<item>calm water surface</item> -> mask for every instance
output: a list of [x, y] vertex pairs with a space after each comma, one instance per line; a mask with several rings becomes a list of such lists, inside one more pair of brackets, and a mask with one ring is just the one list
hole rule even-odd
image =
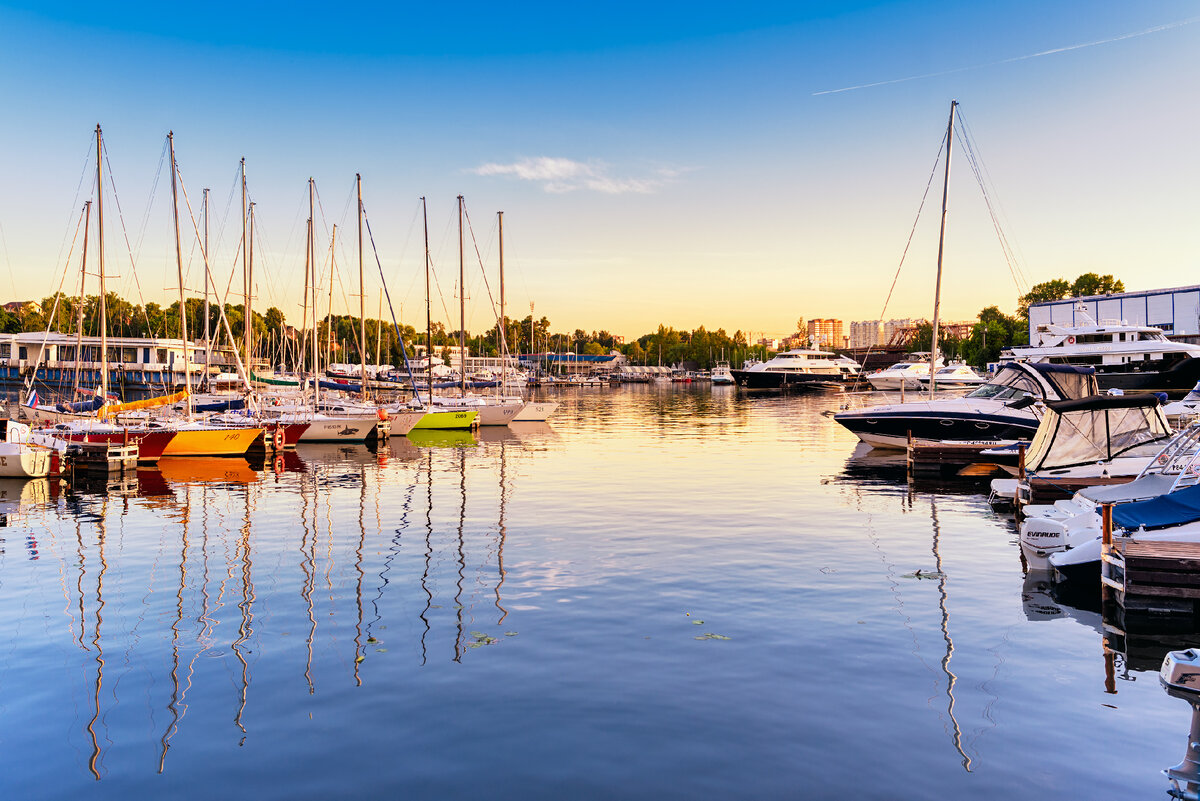
[[[1011, 519], [993, 514], [973, 487], [909, 487], [895, 461], [865, 456], [828, 416], [839, 396], [747, 397], [727, 388], [665, 386], [559, 392], [564, 407], [551, 425], [486, 431], [476, 439], [396, 440], [383, 453], [333, 446], [302, 447], [274, 471], [227, 460], [166, 463], [108, 491], [67, 491], [38, 482], [8, 487], [0, 557], [0, 798], [302, 798], [1167, 798], [1162, 769], [1180, 760], [1191, 710], [1162, 691], [1154, 674], [1165, 650], [1198, 641], [1186, 635], [1131, 640], [1106, 652], [1100, 614], [1057, 604], [1024, 578]], [[913, 578], [916, 570], [941, 572], [945, 579]]]

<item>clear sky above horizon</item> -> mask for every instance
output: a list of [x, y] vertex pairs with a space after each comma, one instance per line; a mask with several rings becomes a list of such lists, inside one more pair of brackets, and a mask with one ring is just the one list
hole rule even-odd
[[[78, 252], [65, 264], [82, 202], [90, 196], [94, 126], [101, 123], [117, 195], [105, 197], [106, 259], [111, 288], [133, 299], [170, 303], [177, 287], [168, 173], [161, 163], [166, 133], [174, 129], [179, 169], [196, 213], [203, 187], [212, 187], [213, 265], [220, 287], [230, 283], [240, 225], [234, 188], [238, 160], [245, 156], [258, 227], [256, 309], [275, 304], [299, 322], [309, 175], [320, 192], [317, 252], [328, 253], [330, 226], [339, 225], [334, 311], [357, 310], [352, 180], [361, 172], [365, 204], [393, 301], [409, 324], [424, 316], [419, 196], [427, 196], [435, 278], [434, 317], [457, 328], [457, 195], [462, 194], [495, 293], [495, 212], [503, 209], [510, 316], [547, 315], [555, 330], [604, 329], [632, 337], [665, 325], [786, 334], [798, 317], [910, 317], [931, 315], [942, 179], [936, 175], [894, 294], [883, 308], [945, 131], [950, 99], [957, 99], [1017, 264], [1015, 281], [963, 150], [955, 143], [942, 300], [943, 318], [970, 318], [986, 304], [1012, 310], [1025, 284], [1092, 271], [1117, 275], [1131, 289], [1196, 284], [1198, 181], [1200, 6], [1187, 2], [936, 3], [854, 1], [729, 4], [466, 4], [420, 7], [367, 3], [49, 4], [0, 0], [0, 79], [6, 122], [0, 132], [0, 295], [37, 299], [78, 282]], [[468, 329], [479, 332], [493, 322], [473, 245], [468, 237]], [[190, 223], [183, 219], [187, 287], [198, 291], [202, 278]], [[368, 308], [374, 317], [380, 282], [368, 248]]]

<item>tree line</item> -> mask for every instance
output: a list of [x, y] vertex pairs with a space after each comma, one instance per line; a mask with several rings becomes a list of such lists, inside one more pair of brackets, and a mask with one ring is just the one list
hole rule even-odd
[[[528, 315], [523, 319], [509, 318], [478, 334], [464, 333], [470, 354], [497, 357], [505, 346], [510, 353], [549, 352], [601, 355], [616, 351], [633, 364], [692, 364], [705, 369], [724, 359], [739, 367], [748, 358], [765, 359], [771, 355], [767, 348], [752, 343], [741, 329], [729, 335], [724, 328], [682, 330], [660, 324], [657, 329], [627, 342], [606, 330], [553, 332], [549, 318]], [[1033, 303], [1123, 292], [1123, 282], [1111, 276], [1088, 272], [1071, 281], [1061, 278], [1039, 283], [1018, 299], [1016, 314], [1006, 314], [995, 304], [982, 310], [967, 337], [939, 337], [939, 347], [947, 357], [979, 366], [998, 359], [1003, 349], [1028, 343], [1028, 310]], [[11, 333], [47, 330], [73, 335], [81, 323], [84, 335], [99, 336], [99, 297], [94, 295], [82, 298], [62, 296], [43, 298], [40, 311], [30, 304], [15, 312], [0, 309], [0, 332]], [[106, 295], [107, 332], [110, 336], [179, 338], [179, 301], [165, 306], [152, 302], [136, 305], [111, 292]], [[264, 312], [252, 311], [254, 359], [276, 365], [307, 365], [311, 345], [301, 350], [305, 334], [287, 323], [284, 313], [273, 305]], [[367, 363], [403, 365], [402, 340], [411, 358], [414, 347], [426, 344], [425, 328], [403, 323], [395, 327], [391, 320], [367, 319], [365, 353]], [[359, 318], [348, 315], [326, 315], [317, 322], [317, 345], [324, 361], [327, 352], [334, 362], [353, 363], [360, 361]], [[203, 299], [189, 298], [184, 303], [189, 340], [202, 341], [206, 329], [218, 343], [227, 340], [219, 306], [212, 304], [206, 322]], [[431, 325], [430, 336], [435, 354], [447, 358], [449, 348], [457, 346], [460, 334], [437, 321]], [[239, 351], [244, 340], [246, 310], [242, 304], [224, 304], [223, 311]], [[911, 350], [930, 350], [932, 326], [926, 322], [919, 330]]]

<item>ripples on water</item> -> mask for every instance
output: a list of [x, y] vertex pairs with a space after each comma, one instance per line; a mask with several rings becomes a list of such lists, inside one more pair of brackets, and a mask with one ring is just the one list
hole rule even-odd
[[41, 482], [0, 488], [7, 513], [0, 536], [0, 791], [4, 799], [144, 796], [302, 798], [401, 796], [428, 798], [867, 798], [1166, 797], [1160, 769], [1176, 762], [1186, 743], [1189, 708], [1163, 693], [1154, 674], [1165, 650], [1199, 641], [1189, 636], [1131, 638], [1106, 657], [1100, 614], [1057, 603], [1024, 578], [1011, 520], [991, 513], [976, 486], [909, 487], [901, 460], [865, 454], [823, 412], [836, 408], [838, 395], [748, 398], [729, 388], [664, 386], [563, 392], [555, 424], [485, 431], [476, 439], [395, 440], [383, 453], [340, 446], [302, 447], [274, 471], [231, 460], [180, 460], [100, 491], [69, 491]]

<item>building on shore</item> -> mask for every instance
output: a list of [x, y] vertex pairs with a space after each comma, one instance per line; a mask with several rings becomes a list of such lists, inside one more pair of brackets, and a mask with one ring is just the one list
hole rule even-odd
[[1086, 324], [1090, 321], [1122, 321], [1130, 325], [1147, 325], [1160, 328], [1174, 340], [1195, 343], [1200, 341], [1200, 285], [1139, 291], [1097, 296], [1089, 296], [1037, 303], [1029, 307], [1030, 342], [1037, 343], [1037, 326], [1049, 324], [1068, 326]]
[[820, 348], [840, 348], [845, 346], [843, 334], [843, 321], [838, 319], [815, 318], [807, 321], [807, 330], [809, 341], [813, 343]]

